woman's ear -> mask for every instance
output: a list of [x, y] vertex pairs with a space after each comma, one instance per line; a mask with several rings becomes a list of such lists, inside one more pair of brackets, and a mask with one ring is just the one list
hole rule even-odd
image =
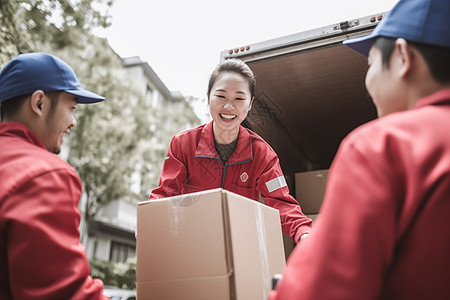
[[249, 106], [248, 111], [250, 111], [252, 107], [254, 101], [254, 97], [252, 97], [250, 101], [250, 102]]
[[32, 111], [36, 114], [40, 116], [42, 115], [45, 99], [44, 100], [45, 94], [42, 90], [36, 90], [31, 96], [30, 104], [31, 108]]

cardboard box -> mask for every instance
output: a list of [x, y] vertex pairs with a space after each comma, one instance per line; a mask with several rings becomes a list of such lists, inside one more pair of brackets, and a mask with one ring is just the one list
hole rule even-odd
[[138, 299], [178, 300], [183, 299], [203, 300], [238, 299], [266, 299], [271, 289], [272, 275], [284, 272], [285, 262], [280, 220], [278, 211], [260, 203], [222, 189], [215, 189], [202, 192], [139, 203], [137, 211], [137, 293]]
[[295, 173], [295, 191], [296, 199], [299, 203], [301, 207], [304, 214], [318, 214], [323, 201], [327, 180], [328, 172], [327, 168], [323, 170], [319, 170], [306, 172]]

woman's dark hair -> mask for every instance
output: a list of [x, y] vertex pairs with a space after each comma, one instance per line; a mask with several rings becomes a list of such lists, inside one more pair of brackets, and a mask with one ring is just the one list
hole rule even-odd
[[227, 72], [231, 72], [236, 73], [244, 77], [248, 81], [251, 97], [253, 99], [254, 95], [256, 83], [255, 77], [251, 69], [242, 61], [238, 59], [229, 59], [224, 61], [218, 65], [211, 75], [209, 81], [207, 93], [208, 98], [209, 98], [212, 88], [215, 83], [221, 74]]
[[[412, 42], [408, 42], [408, 44], [415, 48], [424, 58], [428, 65], [431, 74], [433, 78], [437, 81], [441, 83], [450, 83], [450, 48], [441, 47]], [[382, 61], [383, 66], [389, 68], [389, 62], [392, 54], [395, 48], [395, 38], [379, 37], [374, 42], [373, 46], [377, 48], [381, 51]]]

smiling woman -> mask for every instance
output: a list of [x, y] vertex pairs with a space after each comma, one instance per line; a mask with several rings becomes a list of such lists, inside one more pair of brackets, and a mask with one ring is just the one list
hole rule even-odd
[[252, 72], [244, 63], [236, 60], [228, 60], [223, 63], [214, 71], [209, 84], [208, 91], [208, 102], [210, 106], [210, 112], [214, 121], [213, 128], [214, 140], [218, 143], [224, 145], [229, 144], [237, 139], [239, 131], [239, 126], [246, 117], [252, 105], [255, 86], [255, 80]]
[[298, 203], [290, 194], [279, 163], [278, 157], [274, 151], [261, 137], [241, 125], [252, 106], [256, 82], [252, 70], [243, 62], [236, 59], [229, 59], [218, 65], [211, 75], [208, 86], [208, 101], [212, 118], [211, 122], [180, 133], [173, 137], [163, 167], [159, 187], [152, 191], [150, 199], [162, 198], [217, 188], [222, 188], [257, 201], [262, 197], [266, 204], [280, 211], [282, 230], [296, 242], [300, 242], [301, 236], [309, 232], [312, 221], [303, 214]]

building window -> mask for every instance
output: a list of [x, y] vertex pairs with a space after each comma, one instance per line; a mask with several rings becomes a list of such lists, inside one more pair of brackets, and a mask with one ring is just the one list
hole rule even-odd
[[111, 242], [110, 261], [113, 262], [124, 263], [128, 260], [127, 259], [135, 256], [136, 248], [133, 246], [128, 245], [115, 242]]
[[97, 255], [98, 242], [95, 238], [94, 242], [93, 257], [93, 259], [96, 259], [97, 257], [96, 253]]
[[146, 94], [146, 101], [148, 106], [152, 106], [153, 104], [153, 97], [154, 99], [153, 93], [153, 89], [149, 86], [151, 85], [147, 85]]

